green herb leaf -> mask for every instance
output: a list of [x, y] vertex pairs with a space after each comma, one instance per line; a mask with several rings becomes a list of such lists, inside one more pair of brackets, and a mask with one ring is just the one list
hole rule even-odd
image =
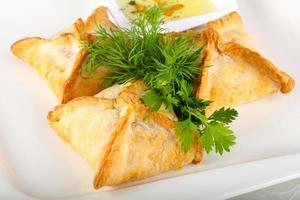
[[158, 111], [162, 104], [162, 100], [163, 101], [160, 94], [154, 90], [150, 90], [142, 97], [141, 101], [142, 99], [142, 101], [150, 110], [152, 112]]
[[190, 120], [186, 120], [184, 121], [178, 122], [176, 125], [176, 133], [179, 137], [181, 141], [183, 149], [186, 153], [190, 148], [191, 146], [194, 142], [193, 134], [197, 134], [199, 131], [198, 126], [195, 124]]
[[238, 115], [238, 113], [235, 109], [229, 108], [225, 109], [224, 107], [214, 112], [209, 118], [211, 120], [219, 122], [226, 123], [224, 124], [230, 123], [234, 120], [235, 120]]
[[236, 138], [233, 134], [233, 133], [225, 124], [221, 123], [217, 123], [213, 124], [210, 124], [206, 125], [204, 129], [200, 138], [200, 144], [203, 146], [207, 153], [209, 153], [214, 148], [215, 148], [215, 152], [220, 154], [221, 155], [222, 155], [224, 150], [228, 152], [230, 151], [230, 147], [235, 144], [235, 140]]

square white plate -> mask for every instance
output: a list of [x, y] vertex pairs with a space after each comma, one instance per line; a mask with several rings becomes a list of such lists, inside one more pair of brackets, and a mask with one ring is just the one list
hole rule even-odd
[[[38, 36], [49, 37], [59, 30], [69, 26], [79, 17], [85, 17], [96, 7], [104, 2], [100, 0], [42, 0], [10, 0], [0, 2], [0, 22], [1, 26], [0, 37], [0, 87], [1, 91], [0, 102], [0, 199], [62, 198], [93, 199], [156, 199], [164, 197], [166, 199], [209, 199], [224, 198], [300, 176], [300, 93], [298, 85], [292, 93], [287, 95], [275, 94], [256, 102], [238, 107], [240, 116], [233, 126], [238, 138], [237, 145], [228, 153], [221, 157], [214, 155], [206, 156], [202, 164], [187, 167], [180, 171], [174, 171], [139, 182], [117, 188], [94, 191], [91, 184], [93, 175], [86, 162], [77, 155], [73, 150], [60, 139], [49, 126], [46, 119], [47, 112], [58, 103], [45, 83], [30, 67], [14, 57], [9, 50], [11, 44], [18, 39], [28, 36]], [[261, 52], [283, 70], [292, 75], [296, 81], [300, 80], [299, 56], [300, 48], [300, 11], [300, 1], [296, 0], [283, 1], [279, 0], [239, 0], [239, 7], [247, 30]]]

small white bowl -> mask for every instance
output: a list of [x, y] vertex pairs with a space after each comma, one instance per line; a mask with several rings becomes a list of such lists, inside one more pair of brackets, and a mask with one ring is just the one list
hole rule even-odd
[[[200, 26], [212, 20], [214, 20], [223, 16], [233, 11], [237, 10], [238, 6], [237, 1], [235, 0], [212, 0], [213, 4], [215, 5], [215, 9], [213, 11], [201, 14], [196, 16], [179, 19], [175, 19], [171, 21], [166, 22], [163, 26], [165, 28], [169, 30], [170, 31], [174, 31], [179, 32], [196, 27]], [[118, 24], [119, 26], [124, 27], [129, 27], [130, 23], [128, 19], [120, 9], [120, 7], [117, 2], [116, 0], [110, 0], [106, 1], [106, 3], [107, 8], [108, 7], [111, 14], [114, 19]]]

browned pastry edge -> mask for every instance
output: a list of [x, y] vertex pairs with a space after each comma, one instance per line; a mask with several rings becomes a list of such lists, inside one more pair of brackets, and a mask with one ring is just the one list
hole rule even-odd
[[[55, 36], [49, 39], [45, 39], [40, 37], [30, 37], [19, 40], [11, 45], [11, 52], [19, 58], [34, 66], [35, 69], [40, 72], [45, 68], [50, 66], [35, 65], [35, 57], [37, 50], [43, 42], [47, 41], [51, 42], [53, 41], [58, 44], [70, 45], [75, 42], [76, 45], [85, 40], [90, 41], [93, 37], [94, 31], [99, 23], [106, 28], [118, 28], [115, 24], [109, 20], [106, 7], [100, 6], [94, 10], [92, 14], [89, 16], [85, 22], [79, 17], [72, 26], [72, 31], [65, 32], [61, 32]], [[49, 81], [44, 73], [39, 74], [45, 79], [52, 90], [59, 100], [60, 102], [64, 103], [76, 97], [94, 95], [103, 89], [98, 82], [99, 82], [99, 78], [106, 74], [106, 70], [100, 70], [90, 79], [84, 79], [78, 73], [86, 58], [86, 53], [82, 47], [76, 56], [72, 66], [71, 75], [67, 74], [56, 79]]]
[[39, 43], [40, 45], [46, 39], [39, 37], [28, 37], [19, 40], [13, 43], [10, 48], [12, 53], [18, 57], [18, 58], [23, 59], [30, 64], [32, 64], [32, 59], [30, 55], [26, 55], [25, 46], [27, 49], [28, 45], [26, 44], [35, 43], [38, 45], [33, 45], [29, 48], [35, 49], [32, 51], [36, 51], [34, 50], [39, 47]]
[[81, 49], [79, 53], [77, 55], [75, 59], [75, 60], [71, 74], [64, 84], [62, 96], [62, 103], [65, 103], [73, 99], [74, 93], [76, 89], [76, 88], [75, 84], [80, 75], [79, 72], [81, 67], [84, 63], [86, 56], [86, 51], [83, 49]]
[[102, 25], [105, 29], [105, 27], [114, 28], [118, 28], [118, 26], [109, 20], [108, 10], [106, 7], [102, 6], [96, 8], [93, 12], [87, 19], [85, 23], [85, 31], [88, 33], [92, 33], [100, 22], [102, 22], [103, 22], [103, 24], [101, 23], [101, 27]]
[[213, 21], [208, 22], [206, 26], [207, 28], [211, 28], [217, 31], [219, 31], [227, 27], [234, 26], [239, 27], [243, 27], [242, 19], [241, 18], [239, 14], [235, 11], [234, 11], [223, 17]]
[[245, 62], [258, 69], [260, 73], [267, 75], [274, 81], [280, 84], [280, 91], [283, 93], [288, 93], [294, 88], [295, 82], [289, 75], [284, 72], [277, 69], [269, 60], [265, 58], [255, 51], [248, 48], [244, 47], [240, 44], [233, 42], [224, 43], [222, 39], [222, 35], [218, 32], [223, 29], [232, 26], [244, 29], [241, 18], [237, 12], [233, 12], [217, 20], [208, 23], [202, 30], [199, 34], [201, 38], [206, 40], [206, 47], [204, 51], [204, 57], [203, 62], [204, 67], [201, 74], [199, 75], [198, 79], [200, 83], [197, 89], [196, 96], [199, 98], [203, 98], [203, 95], [208, 93], [204, 91], [207, 90], [205, 82], [206, 83], [208, 79], [208, 75], [207, 71], [211, 61], [212, 57], [212, 51], [216, 50], [221, 54], [227, 55], [227, 56], [239, 58], [245, 61]]
[[[113, 108], [114, 104], [114, 102], [113, 100], [103, 99], [95, 97], [93, 97], [89, 96], [91, 97], [80, 97], [72, 100], [68, 102], [70, 104], [68, 105], [73, 105], [75, 106], [77, 102], [79, 102], [85, 104], [97, 104], [100, 102], [106, 104], [108, 108]], [[66, 104], [58, 104], [53, 110], [48, 113], [47, 118], [50, 123], [52, 123], [56, 122], [60, 120], [64, 110], [61, 108], [64, 108]], [[55, 132], [66, 142], [69, 143], [68, 139], [64, 136], [64, 134], [58, 131]]]
[[280, 92], [284, 93], [288, 93], [294, 88], [295, 82], [292, 77], [291, 77], [287, 74], [286, 73], [279, 70], [267, 59], [263, 57], [258, 53], [253, 51], [238, 44], [234, 43], [228, 43], [220, 46], [220, 52], [225, 54], [226, 55], [234, 57], [237, 57], [244, 60], [247, 63], [257, 68], [262, 74], [266, 74], [267, 75], [274, 81], [280, 84], [281, 86]]
[[[126, 115], [121, 120], [117, 125], [117, 126], [113, 134], [113, 138], [107, 146], [110, 147], [105, 150], [104, 161], [102, 166], [99, 170], [94, 179], [93, 184], [95, 189], [99, 189], [99, 188], [104, 186], [104, 184], [108, 181], [106, 181], [109, 177], [111, 168], [113, 165], [115, 160], [119, 159], [115, 157], [119, 155], [119, 153], [115, 153], [121, 151], [120, 148], [114, 148], [117, 147], [121, 147], [122, 145], [123, 139], [125, 135], [127, 129], [130, 124], [131, 119], [133, 116], [133, 109], [129, 108]], [[110, 154], [112, 155], [114, 156], [110, 156]]]

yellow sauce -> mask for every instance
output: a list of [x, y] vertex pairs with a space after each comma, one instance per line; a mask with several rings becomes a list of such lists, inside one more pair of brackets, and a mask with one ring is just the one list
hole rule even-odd
[[[212, 1], [210, 0], [165, 0], [165, 3], [167, 8], [177, 4], [181, 4], [185, 6], [184, 7], [174, 12], [171, 17], [167, 17], [166, 20], [170, 20], [180, 18], [184, 18], [198, 15], [209, 12], [215, 9], [215, 7]], [[136, 6], [129, 3], [132, 0], [118, 0], [118, 3], [125, 15], [130, 18], [134, 18], [134, 16], [136, 12]], [[152, 6], [157, 5], [157, 4], [155, 0], [135, 0], [134, 2], [139, 5], [142, 5], [146, 7], [146, 8]]]

